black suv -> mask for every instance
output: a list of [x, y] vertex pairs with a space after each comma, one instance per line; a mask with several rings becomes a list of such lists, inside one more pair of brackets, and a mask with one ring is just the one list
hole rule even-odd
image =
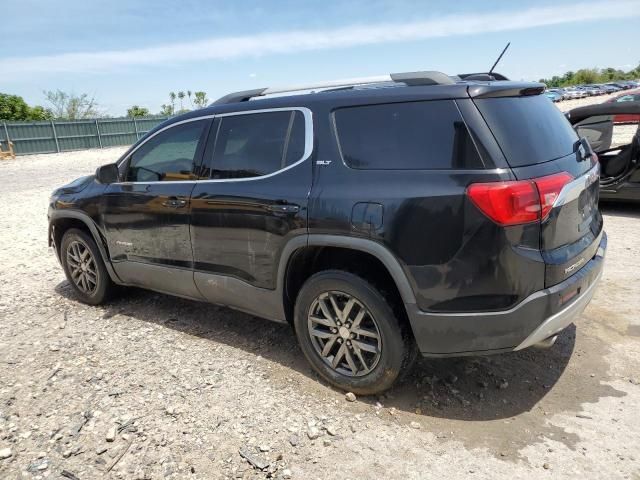
[[140, 139], [118, 161], [55, 191], [49, 204], [50, 240], [73, 288], [84, 303], [99, 304], [106, 300], [116, 285], [137, 286], [177, 296], [224, 305], [292, 326], [308, 362], [331, 384], [366, 395], [386, 390], [419, 353], [426, 356], [457, 356], [513, 351], [536, 345], [548, 345], [589, 303], [602, 271], [606, 240], [598, 204], [598, 163], [586, 140], [580, 139], [562, 114], [542, 94], [542, 84], [513, 82], [484, 75], [450, 77], [437, 72], [419, 72], [285, 89], [263, 89], [230, 94], [206, 108], [172, 118]]

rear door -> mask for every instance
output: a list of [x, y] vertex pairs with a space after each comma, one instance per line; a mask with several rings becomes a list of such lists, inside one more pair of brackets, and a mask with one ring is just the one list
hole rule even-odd
[[209, 118], [173, 124], [154, 135], [132, 152], [125, 162], [123, 180], [109, 185], [102, 197], [101, 212], [111, 260], [118, 275], [126, 283], [165, 292], [192, 297], [199, 297], [193, 283], [192, 274], [193, 261], [189, 228], [190, 199], [210, 122]]
[[501, 147], [509, 164], [518, 179], [538, 178], [567, 172], [559, 194], [550, 193], [553, 207], [541, 223], [540, 250], [546, 263], [545, 286], [557, 284], [580, 270], [596, 253], [603, 227], [602, 217], [598, 209], [599, 189], [598, 165], [590, 155], [590, 149], [587, 143], [582, 143], [570, 124], [558, 108], [539, 95], [527, 96], [475, 99], [475, 102]]
[[199, 181], [192, 193], [192, 218], [191, 229], [196, 283], [204, 296], [214, 303], [223, 303], [219, 286], [225, 277], [232, 277], [252, 286], [270, 289], [275, 288], [279, 260], [283, 247], [290, 238], [307, 232], [307, 200], [312, 180], [311, 156], [313, 141], [312, 112], [305, 108], [279, 108], [275, 109], [240, 112], [216, 116], [204, 155], [203, 174], [208, 180]]

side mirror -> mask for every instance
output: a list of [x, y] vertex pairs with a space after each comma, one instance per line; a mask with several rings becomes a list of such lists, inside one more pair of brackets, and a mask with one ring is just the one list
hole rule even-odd
[[114, 183], [119, 181], [119, 171], [117, 165], [114, 163], [101, 166], [96, 170], [96, 178], [99, 183], [105, 184], [109, 184]]

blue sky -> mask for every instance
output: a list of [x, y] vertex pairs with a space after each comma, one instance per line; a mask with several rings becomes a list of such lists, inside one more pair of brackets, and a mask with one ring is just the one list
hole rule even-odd
[[272, 0], [268, 2], [241, 0], [224, 2], [187, 0], [177, 1], [89, 0], [2, 0], [2, 26], [0, 30], [0, 92], [22, 95], [30, 104], [44, 104], [42, 90], [55, 89], [93, 94], [106, 114], [121, 115], [134, 103], [156, 112], [168, 101], [168, 91], [204, 90], [212, 100], [234, 90], [416, 70], [439, 70], [449, 73], [486, 71], [508, 40], [513, 44], [497, 70], [511, 78], [533, 80], [584, 67], [612, 66], [627, 69], [640, 63], [638, 32], [640, 0], [534, 1], [448, 1], [372, 0], [336, 1]]

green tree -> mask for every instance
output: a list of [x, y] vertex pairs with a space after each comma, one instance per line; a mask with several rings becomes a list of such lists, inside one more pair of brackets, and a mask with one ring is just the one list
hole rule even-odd
[[175, 110], [175, 105], [176, 95], [174, 92], [170, 92], [169, 95], [171, 110], [171, 114], [170, 112], [171, 116]]
[[29, 115], [29, 107], [22, 97], [16, 95], [0, 94], [0, 119], [5, 120], [27, 120]]
[[134, 105], [128, 109], [127, 112], [127, 117], [133, 118], [140, 117], [144, 117], [149, 115], [149, 111], [147, 108], [141, 107], [137, 105]]
[[177, 95], [178, 98], [180, 102], [180, 112], [184, 111], [183, 100], [185, 98], [185, 94], [183, 91], [179, 91]]
[[31, 108], [30, 115], [30, 120], [38, 121], [49, 120], [53, 119], [53, 115], [52, 111], [41, 106], [37, 105], [37, 106]]
[[563, 75], [562, 80], [563, 83], [569, 82], [572, 80], [574, 73], [575, 72], [569, 71]]
[[194, 92], [194, 101], [193, 103], [195, 104], [196, 108], [203, 108], [208, 104], [209, 100], [207, 99], [206, 92], [202, 91], [198, 91]]
[[603, 83], [620, 80], [630, 80], [640, 78], [640, 65], [634, 69], [626, 72], [622, 70], [609, 67], [602, 69], [593, 68], [587, 69], [581, 69], [575, 72], [570, 71], [561, 76], [554, 76], [550, 79], [540, 79], [540, 81], [550, 87], [560, 87], [584, 84]]
[[0, 120], [20, 121], [43, 120], [52, 119], [52, 112], [40, 106], [30, 107], [21, 96], [0, 93]]
[[159, 114], [161, 116], [169, 116], [173, 115], [174, 111], [173, 107], [170, 105], [165, 104], [161, 105], [161, 110]]
[[592, 69], [581, 69], [576, 72], [573, 76], [572, 81], [578, 84], [590, 84], [597, 83], [600, 79], [600, 73], [598, 69]]
[[60, 90], [54, 91], [45, 91], [44, 94], [47, 101], [50, 105], [54, 118], [68, 120], [73, 120], [99, 117], [101, 114], [98, 109], [98, 105], [94, 98], [85, 93], [78, 95], [74, 93], [68, 93]]

